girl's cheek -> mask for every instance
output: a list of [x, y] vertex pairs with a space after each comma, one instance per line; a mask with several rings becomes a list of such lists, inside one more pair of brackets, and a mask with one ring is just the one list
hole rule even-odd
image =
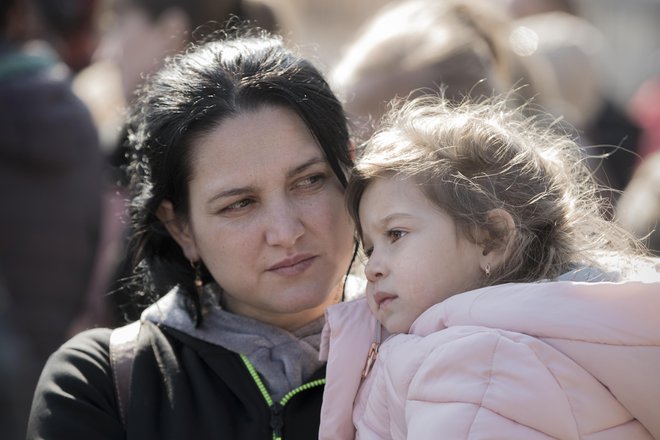
[[373, 296], [374, 292], [373, 289], [373, 285], [371, 282], [367, 282], [367, 285], [365, 291], [365, 296], [366, 296], [369, 307], [374, 314], [377, 309], [374, 299], [373, 301]]

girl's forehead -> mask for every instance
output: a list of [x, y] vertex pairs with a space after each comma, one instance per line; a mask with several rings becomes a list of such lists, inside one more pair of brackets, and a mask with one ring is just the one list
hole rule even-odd
[[426, 207], [431, 203], [423, 192], [421, 188], [413, 178], [396, 175], [390, 175], [390, 176], [375, 178], [366, 187], [360, 202], [360, 209], [366, 215], [378, 213], [380, 215], [397, 211], [402, 209], [412, 211], [417, 207], [423, 206]]

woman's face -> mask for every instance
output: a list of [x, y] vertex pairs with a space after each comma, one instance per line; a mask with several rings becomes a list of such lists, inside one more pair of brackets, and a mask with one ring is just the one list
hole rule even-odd
[[190, 261], [202, 260], [224, 291], [224, 304], [230, 311], [291, 330], [299, 327], [321, 316], [329, 305], [340, 299], [343, 277], [349, 266], [353, 247], [353, 224], [344, 206], [343, 189], [304, 122], [293, 111], [279, 107], [263, 107], [223, 121], [220, 125], [193, 143], [192, 173], [189, 185], [190, 208], [188, 221], [168, 227]]

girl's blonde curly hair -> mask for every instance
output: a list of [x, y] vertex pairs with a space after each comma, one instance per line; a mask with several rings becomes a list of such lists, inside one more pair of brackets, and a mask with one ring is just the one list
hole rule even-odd
[[[525, 282], [553, 278], [585, 264], [610, 271], [607, 255], [631, 256], [645, 252], [642, 246], [626, 231], [603, 215], [607, 207], [590, 172], [582, 149], [559, 124], [538, 112], [514, 105], [508, 96], [491, 97], [478, 102], [466, 100], [456, 105], [440, 95], [424, 95], [415, 99], [394, 101], [375, 135], [364, 145], [347, 187], [347, 205], [361, 235], [359, 209], [362, 194], [373, 180], [395, 175], [413, 178], [431, 201], [452, 217], [465, 236], [488, 249], [507, 247], [508, 258], [483, 283]], [[513, 230], [504, 229], [488, 215], [493, 209], [503, 209], [511, 215], [515, 225]]]

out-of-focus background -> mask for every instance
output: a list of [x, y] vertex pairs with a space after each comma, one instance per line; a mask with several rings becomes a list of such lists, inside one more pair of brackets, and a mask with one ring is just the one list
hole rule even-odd
[[[528, 0], [492, 0], [504, 7], [516, 8], [520, 15], [557, 8], [561, 9], [565, 4], [570, 6], [576, 14], [598, 28], [603, 35], [607, 49], [595, 57], [605, 79], [606, 87], [620, 105], [625, 105], [643, 81], [660, 73], [660, 0], [635, 0], [623, 2], [616, 0], [584, 0], [562, 1]], [[402, 3], [396, 0], [337, 0], [330, 2], [315, 0], [264, 0], [280, 12], [286, 32], [293, 40], [301, 43], [311, 56], [319, 57], [328, 70], [338, 62], [361, 25], [376, 13], [378, 9], [389, 3]]]
[[122, 167], [126, 162], [122, 121], [137, 88], [164, 60], [215, 29], [233, 14], [282, 35], [325, 72], [334, 89], [344, 101], [356, 141], [367, 139], [391, 98], [440, 90], [457, 99], [515, 90], [515, 94], [560, 118], [574, 131], [582, 148], [593, 156], [590, 162], [599, 181], [613, 188], [602, 192], [612, 207], [604, 213], [646, 240], [655, 255], [660, 255], [660, 241], [657, 229], [660, 213], [660, 0], [187, 0], [0, 0], [0, 201], [0, 387], [0, 423], [3, 439], [23, 438], [33, 388], [45, 360], [63, 341], [82, 330], [98, 326], [116, 327], [140, 315], [132, 300], [136, 294], [124, 286], [131, 275], [125, 240], [130, 232], [126, 212], [127, 189]]

